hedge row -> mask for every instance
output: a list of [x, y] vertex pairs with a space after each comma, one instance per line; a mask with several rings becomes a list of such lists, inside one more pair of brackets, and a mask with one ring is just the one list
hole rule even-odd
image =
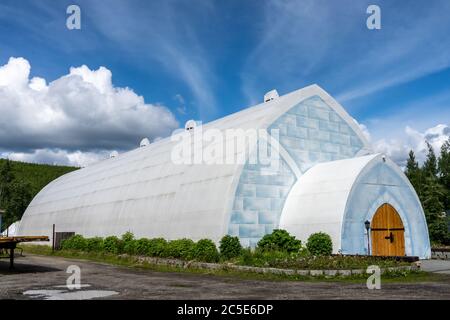
[[[115, 236], [111, 236], [104, 238], [97, 237], [91, 238], [85, 238], [79, 234], [63, 241], [61, 245], [62, 249], [119, 254], [141, 255], [155, 257], [175, 258], [187, 260], [195, 260], [207, 262], [216, 262], [220, 260], [230, 260], [236, 258], [247, 260], [251, 251], [243, 249], [238, 238], [228, 235], [224, 236], [220, 242], [219, 251], [214, 242], [208, 239], [202, 239], [197, 242], [187, 239], [183, 239], [168, 241], [162, 238], [146, 239], [148, 238], [135, 239], [133, 233], [127, 232], [120, 238]], [[284, 230], [275, 229], [272, 233], [264, 236], [258, 243], [256, 250], [258, 257], [258, 253], [270, 253], [277, 252], [281, 253], [320, 256], [332, 255], [332, 244], [331, 239], [326, 233], [320, 233], [312, 234], [309, 238], [305, 248], [301, 242]]]
[[116, 254], [121, 254], [140, 255], [156, 257], [175, 258], [187, 260], [195, 260], [207, 262], [217, 262], [221, 257], [226, 260], [235, 257], [240, 254], [242, 248], [237, 237], [226, 236], [221, 240], [220, 253], [213, 241], [206, 239], [202, 239], [197, 242], [187, 239], [183, 239], [168, 241], [162, 238], [146, 239], [148, 238], [135, 239], [133, 233], [127, 232], [120, 238], [115, 236], [111, 236], [104, 238], [97, 237], [91, 238], [85, 238], [79, 234], [62, 241], [61, 248], [67, 250], [77, 250], [91, 252], [102, 252]]

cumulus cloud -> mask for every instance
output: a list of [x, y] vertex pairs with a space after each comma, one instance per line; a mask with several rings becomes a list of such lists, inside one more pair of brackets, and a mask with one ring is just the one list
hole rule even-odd
[[410, 150], [414, 150], [417, 159], [421, 164], [425, 160], [428, 150], [426, 142], [430, 143], [436, 154], [440, 154], [440, 149], [442, 145], [450, 136], [450, 127], [444, 124], [440, 124], [433, 127], [429, 128], [423, 132], [414, 129], [406, 125], [404, 132], [405, 136], [403, 138], [389, 139], [382, 139], [372, 142], [372, 145], [375, 151], [386, 154], [394, 161], [402, 167], [406, 166], [406, 161]]
[[86, 152], [78, 151], [70, 152], [66, 150], [56, 149], [38, 149], [31, 152], [6, 152], [0, 153], [0, 158], [6, 158], [17, 161], [43, 164], [64, 165], [82, 167], [84, 167], [94, 163], [105, 159], [109, 157], [109, 152], [105, 150], [101, 150], [96, 152]]
[[92, 159], [94, 154], [102, 154], [97, 150], [125, 150], [137, 147], [143, 136], [152, 139], [170, 134], [179, 125], [174, 116], [166, 107], [147, 103], [130, 88], [115, 87], [112, 82], [112, 72], [103, 66], [94, 71], [85, 66], [70, 68], [69, 73], [49, 83], [45, 79], [38, 77], [30, 78], [30, 64], [25, 58], [10, 58], [7, 64], [0, 67], [0, 149], [9, 151], [13, 158], [26, 160], [43, 158], [66, 159], [63, 163], [82, 164]]

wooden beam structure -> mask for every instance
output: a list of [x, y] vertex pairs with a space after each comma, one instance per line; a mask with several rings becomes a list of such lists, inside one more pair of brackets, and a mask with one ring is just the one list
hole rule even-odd
[[11, 269], [15, 268], [14, 267], [14, 252], [18, 243], [27, 242], [48, 241], [50, 241], [49, 240], [48, 236], [15, 236], [13, 237], [0, 237], [0, 249], [5, 249], [9, 250], [10, 268]]

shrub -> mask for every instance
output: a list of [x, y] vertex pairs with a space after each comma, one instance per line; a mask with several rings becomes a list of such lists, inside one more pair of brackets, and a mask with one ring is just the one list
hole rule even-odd
[[121, 245], [122, 249], [118, 251], [123, 252], [131, 255], [135, 254], [136, 248], [136, 242], [134, 239], [134, 234], [130, 232], [127, 232], [123, 234], [121, 238]]
[[220, 244], [220, 254], [224, 259], [228, 260], [236, 257], [240, 255], [243, 249], [238, 237], [234, 237], [229, 235], [226, 235], [221, 239]]
[[286, 230], [278, 229], [274, 229], [272, 233], [266, 235], [258, 242], [257, 246], [260, 250], [267, 251], [273, 250], [277, 251], [294, 252], [298, 252], [301, 248], [301, 241], [296, 239], [295, 236], [291, 236]]
[[81, 235], [75, 235], [63, 241], [61, 245], [62, 249], [77, 250], [86, 250], [87, 246], [87, 242], [85, 238]]
[[92, 237], [94, 238], [90, 238], [86, 239], [86, 250], [88, 251], [92, 251], [99, 252], [103, 250], [103, 239], [100, 237]]
[[128, 231], [129, 232], [124, 233], [121, 238], [122, 241], [125, 242], [126, 242], [134, 240], [134, 234]]
[[238, 258], [238, 264], [250, 266], [254, 264], [254, 256], [252, 250], [249, 248], [244, 248], [241, 253], [241, 254]]
[[135, 255], [137, 252], [137, 241], [139, 240], [136, 240], [132, 239], [134, 240], [129, 240], [125, 242], [123, 242], [123, 252], [128, 254], [131, 255]]
[[194, 259], [201, 261], [208, 262], [217, 262], [219, 259], [219, 253], [216, 246], [213, 241], [212, 241], [208, 239], [200, 239], [195, 245], [192, 251], [192, 255]]
[[331, 255], [332, 251], [332, 242], [331, 238], [328, 234], [321, 232], [317, 233], [314, 233], [310, 235], [307, 241], [306, 245], [310, 253], [315, 256], [326, 255]]
[[195, 244], [192, 240], [188, 239], [181, 239], [177, 240], [173, 240], [168, 242], [163, 253], [165, 257], [179, 258], [187, 260], [192, 256], [192, 252]]
[[136, 240], [135, 249], [135, 253], [139, 255], [149, 255], [148, 251], [151, 243], [150, 239], [144, 238], [140, 238], [142, 239]]
[[166, 247], [167, 243], [166, 239], [160, 238], [154, 238], [149, 240], [146, 252], [148, 256], [158, 257], [162, 257]]
[[121, 252], [122, 250], [122, 245], [121, 241], [118, 237], [114, 236], [110, 236], [105, 238], [103, 243], [104, 251], [105, 251], [109, 253], [117, 254]]

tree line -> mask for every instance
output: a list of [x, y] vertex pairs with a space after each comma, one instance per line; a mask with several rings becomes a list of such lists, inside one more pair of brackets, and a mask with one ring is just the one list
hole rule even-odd
[[77, 169], [76, 167], [59, 166], [25, 163], [8, 160], [0, 159], [0, 209], [5, 212], [2, 218], [2, 224], [0, 232], [8, 226], [16, 221], [20, 220], [23, 214], [33, 198], [43, 187], [55, 179], [64, 174]]
[[405, 173], [414, 187], [418, 195], [425, 213], [431, 242], [438, 245], [450, 245], [450, 234], [448, 230], [449, 221], [446, 213], [450, 211], [450, 138], [442, 145], [440, 155], [438, 158], [432, 146], [427, 142], [428, 151], [424, 162], [421, 166], [416, 159], [414, 152], [411, 149], [407, 163]]

